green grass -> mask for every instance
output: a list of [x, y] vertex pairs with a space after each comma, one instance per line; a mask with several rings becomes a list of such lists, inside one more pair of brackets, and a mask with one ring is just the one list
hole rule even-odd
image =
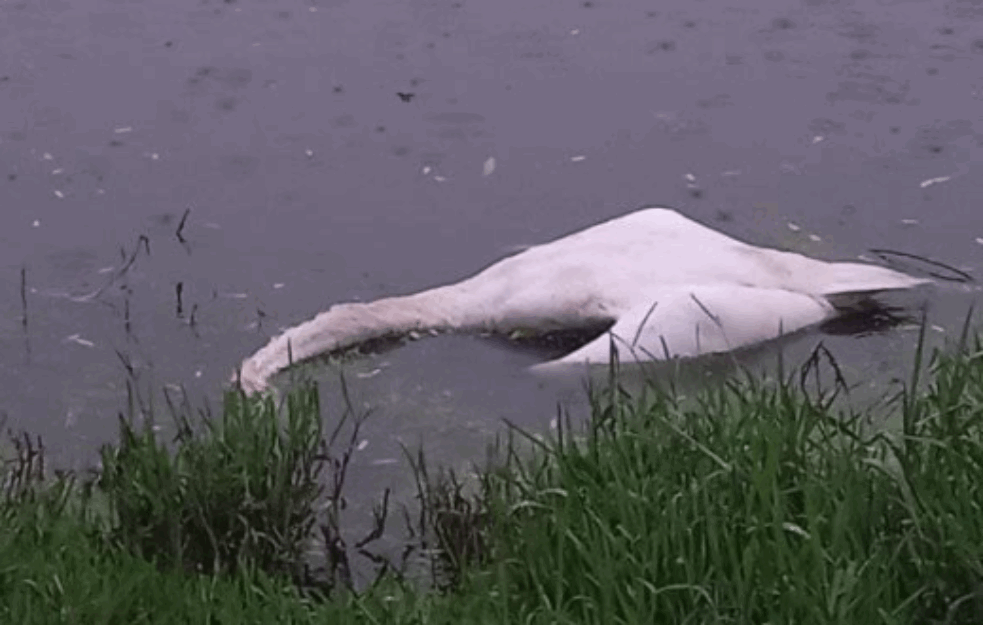
[[[832, 366], [813, 360], [807, 367], [769, 379], [743, 377], [687, 398], [653, 389], [636, 398], [619, 389], [615, 366], [609, 386], [592, 394], [594, 418], [585, 431], [564, 425], [551, 441], [511, 429], [502, 463], [468, 484], [426, 462], [422, 453], [408, 455], [418, 479], [423, 510], [409, 523], [416, 546], [435, 553], [430, 590], [391, 571], [365, 590], [354, 591], [340, 526], [341, 489], [350, 451], [333, 452], [341, 427], [324, 436], [316, 390], [308, 385], [289, 395], [283, 408], [230, 393], [219, 416], [194, 420], [183, 407], [174, 443], [160, 443], [152, 428], [121, 419], [120, 441], [102, 450], [102, 467], [89, 478], [43, 477], [36, 445], [16, 444], [21, 461], [7, 468], [0, 526], [0, 622], [37, 623], [293, 623], [588, 623], [883, 624], [983, 622], [983, 341], [965, 335], [959, 345], [926, 357], [919, 348], [909, 382], [874, 415], [850, 412], [846, 386]], [[324, 539], [328, 568], [316, 584], [300, 565], [299, 556], [317, 533]], [[816, 382], [821, 373], [834, 375], [829, 383]]]

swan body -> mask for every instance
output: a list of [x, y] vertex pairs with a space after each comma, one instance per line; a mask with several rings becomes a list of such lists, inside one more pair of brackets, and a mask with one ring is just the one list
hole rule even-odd
[[728, 237], [667, 208], [645, 208], [507, 257], [462, 281], [413, 294], [360, 303], [340, 303], [276, 337], [243, 362], [238, 378], [245, 392], [265, 391], [271, 377], [291, 364], [322, 354], [349, 348], [372, 339], [424, 330], [508, 333], [521, 329], [542, 332], [613, 323], [609, 331], [566, 356], [532, 367], [539, 372], [555, 371], [586, 363], [607, 363], [611, 338], [628, 347], [636, 358], [656, 360], [724, 352], [774, 339], [830, 319], [880, 291], [908, 289], [930, 281], [874, 265], [850, 262], [825, 262], [794, 253], [758, 247]]

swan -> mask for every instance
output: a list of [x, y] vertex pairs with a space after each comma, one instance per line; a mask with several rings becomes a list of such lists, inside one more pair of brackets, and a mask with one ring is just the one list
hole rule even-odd
[[754, 246], [718, 232], [666, 207], [643, 208], [502, 259], [465, 280], [413, 294], [385, 298], [366, 303], [340, 303], [271, 339], [269, 343], [244, 360], [234, 379], [247, 394], [267, 390], [271, 377], [295, 362], [350, 348], [373, 339], [404, 336], [416, 332], [450, 331], [507, 334], [518, 331], [544, 332], [602, 326], [609, 330], [568, 355], [531, 367], [535, 373], [569, 370], [570, 366], [608, 363], [611, 339], [628, 347], [637, 359], [660, 360], [726, 352], [778, 338], [831, 319], [869, 303], [879, 292], [908, 289], [931, 282], [880, 266], [853, 262], [826, 262], [795, 253]]

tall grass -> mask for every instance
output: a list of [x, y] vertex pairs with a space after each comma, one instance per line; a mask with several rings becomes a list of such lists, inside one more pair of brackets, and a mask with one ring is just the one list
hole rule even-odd
[[739, 379], [688, 400], [658, 390], [636, 400], [620, 393], [617, 384], [593, 396], [593, 421], [585, 438], [566, 436], [540, 445], [540, 456], [509, 472], [495, 474], [485, 502], [495, 520], [491, 541], [495, 566], [475, 574], [467, 592], [492, 588], [498, 593], [501, 615], [529, 622], [606, 623], [983, 623], [983, 351], [978, 337], [954, 353], [937, 352], [929, 362], [930, 380], [922, 389], [907, 388], [891, 405], [902, 412], [903, 429], [894, 433], [869, 427], [869, 415], [833, 410], [836, 389], [809, 391], [804, 370], [772, 381]]
[[[382, 506], [370, 535], [350, 547], [342, 538], [339, 501], [355, 435], [341, 455], [329, 453], [341, 426], [324, 435], [316, 389], [300, 386], [282, 405], [227, 393], [221, 414], [192, 419], [188, 405], [175, 406], [177, 438], [162, 443], [152, 423], [121, 418], [119, 442], [101, 450], [102, 465], [90, 479], [46, 475], [36, 441], [17, 437], [17, 461], [6, 467], [0, 513], [0, 622], [75, 622], [630, 623], [843, 624], [983, 623], [983, 341], [966, 333], [956, 347], [927, 356], [918, 348], [910, 381], [874, 415], [850, 409], [847, 385], [832, 360], [811, 359], [804, 367], [768, 379], [745, 376], [688, 397], [654, 387], [632, 397], [618, 385], [617, 362], [606, 387], [591, 392], [593, 419], [583, 427], [561, 418], [559, 432], [549, 440], [511, 427], [501, 462], [480, 472], [476, 483], [427, 464], [424, 454], [407, 454], [420, 489], [420, 511], [405, 514], [412, 542], [434, 558], [429, 589], [391, 569], [362, 592], [334, 592], [339, 586], [353, 590], [346, 554], [379, 534], [387, 509]], [[312, 593], [298, 572], [305, 546], [319, 533], [333, 582]]]
[[304, 388], [287, 396], [285, 409], [279, 413], [272, 398], [251, 401], [235, 391], [225, 392], [222, 416], [192, 421], [188, 408], [171, 405], [177, 432], [172, 446], [161, 442], [152, 419], [135, 425], [130, 418], [119, 417], [119, 443], [103, 447], [97, 487], [105, 496], [113, 522], [113, 539], [133, 553], [160, 564], [213, 573], [233, 571], [245, 562], [271, 572], [289, 572], [301, 558], [316, 521], [314, 512], [325, 489], [320, 480], [326, 458], [317, 393], [315, 388]]

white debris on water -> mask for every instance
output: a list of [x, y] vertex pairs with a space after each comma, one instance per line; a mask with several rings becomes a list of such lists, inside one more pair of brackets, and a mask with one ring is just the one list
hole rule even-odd
[[483, 176], [488, 176], [492, 174], [495, 170], [496, 166], [496, 162], [494, 157], [488, 157], [483, 164]]
[[421, 173], [424, 175], [428, 175], [432, 170], [433, 169], [429, 166], [425, 166], [421, 169]]
[[951, 176], [942, 176], [925, 180], [920, 183], [920, 188], [926, 188], [933, 185], [945, 182], [951, 179]]
[[690, 173], [685, 173], [684, 177], [688, 183], [693, 184], [696, 182], [696, 177], [694, 174]]
[[443, 176], [437, 175], [436, 175], [432, 178], [437, 182], [443, 182], [447, 180], [447, 178]]
[[82, 346], [89, 347], [94, 347], [95, 343], [87, 339], [81, 338], [80, 334], [74, 334], [66, 337], [65, 342], [72, 342]]
[[571, 163], [572, 162], [580, 162], [585, 160], [586, 156], [581, 155], [577, 155], [570, 158]]
[[908, 226], [913, 225], [917, 225], [920, 221], [916, 219], [902, 219], [901, 222], [904, 225]]
[[791, 231], [795, 232], [799, 232], [801, 229], [801, 227], [794, 223], [790, 222], [786, 225]]
[[63, 192], [59, 190], [54, 190], [53, 192], [56, 197], [60, 199], [64, 199], [65, 196]]
[[369, 445], [369, 441], [366, 439], [362, 439], [358, 444], [356, 448], [356, 451], [362, 451]]
[[285, 283], [279, 282], [273, 284], [273, 289], [280, 289], [284, 287], [285, 285]]
[[978, 237], [974, 239], [977, 244], [983, 245], [983, 237]]
[[58, 175], [62, 173], [63, 173], [64, 169], [62, 168], [57, 168], [51, 171], [51, 175]]
[[383, 370], [380, 368], [376, 368], [368, 372], [360, 372], [356, 374], [356, 377], [362, 379], [366, 379], [374, 377], [379, 374]]
[[43, 153], [42, 158], [44, 160], [53, 160], [53, 157], [51, 153], [47, 152]]
[[32, 223], [32, 227], [36, 228], [40, 226], [40, 220], [35, 219]]
[[812, 138], [812, 139], [811, 143], [814, 145], [821, 142], [825, 140], [825, 136], [817, 135]]
[[114, 129], [114, 133], [117, 134], [122, 134], [132, 132], [133, 128], [130, 126], [125, 126], [123, 127], [118, 127]]
[[572, 29], [570, 32], [571, 35], [578, 35], [580, 32], [580, 30], [578, 29]]
[[808, 237], [811, 241], [816, 242], [821, 242], [821, 237], [815, 234], [809, 234]]
[[314, 156], [314, 152], [313, 150], [308, 148], [308, 149], [305, 150], [305, 154], [308, 158], [312, 158]]

